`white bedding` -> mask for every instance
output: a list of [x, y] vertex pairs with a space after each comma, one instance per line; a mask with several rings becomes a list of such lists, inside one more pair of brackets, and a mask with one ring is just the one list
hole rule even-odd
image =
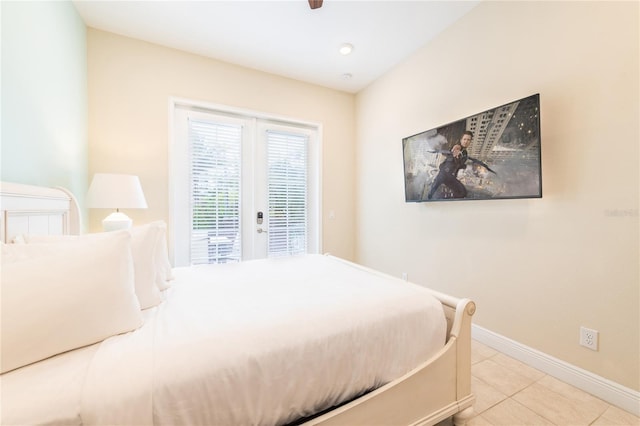
[[80, 412], [80, 397], [86, 373], [94, 353], [98, 349], [99, 343], [94, 345], [58, 355], [31, 365], [14, 370], [0, 376], [0, 424], [5, 425], [81, 425]]
[[[378, 274], [364, 271], [355, 265], [328, 256], [311, 255], [299, 257], [174, 269], [176, 279], [165, 293], [165, 302], [145, 312], [145, 325], [136, 331], [113, 337], [84, 350], [75, 363], [69, 361], [65, 369], [75, 372], [65, 387], [44, 383], [51, 375], [39, 367], [55, 358], [7, 373], [2, 378], [2, 424], [29, 424], [66, 419], [80, 420], [84, 424], [135, 425], [152, 424], [263, 425], [284, 424], [332, 406], [402, 375], [427, 359], [444, 345], [446, 326], [441, 304], [426, 289]], [[62, 398], [67, 402], [57, 405], [56, 418], [28, 417], [30, 412], [12, 408], [30, 405], [31, 392], [17, 395], [27, 381], [39, 390], [36, 394], [50, 392], [52, 398]], [[66, 359], [78, 351], [56, 357]]]

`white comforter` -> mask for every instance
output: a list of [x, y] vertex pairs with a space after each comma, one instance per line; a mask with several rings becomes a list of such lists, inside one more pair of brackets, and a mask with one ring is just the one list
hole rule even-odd
[[[263, 425], [284, 424], [332, 406], [402, 375], [429, 357], [444, 345], [446, 325], [441, 305], [426, 289], [379, 274], [368, 272], [352, 264], [326, 256], [307, 256], [175, 269], [176, 279], [162, 304], [145, 312], [145, 325], [134, 332], [109, 338], [85, 354], [80, 363], [86, 367], [83, 380], [75, 379], [76, 386], [67, 386], [66, 418], [71, 422], [112, 425], [178, 424], [201, 425]], [[9, 373], [11, 380], [3, 380], [3, 396], [36, 381], [29, 370], [37, 368], [39, 363]], [[8, 410], [3, 401], [3, 424], [41, 423], [65, 418], [60, 412], [54, 420], [41, 413], [38, 418]]]

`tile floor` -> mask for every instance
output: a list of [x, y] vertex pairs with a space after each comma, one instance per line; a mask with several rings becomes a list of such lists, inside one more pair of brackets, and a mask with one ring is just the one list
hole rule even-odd
[[[468, 426], [484, 426], [557, 425], [562, 426], [595, 425], [599, 426], [632, 425], [640, 426], [640, 418], [605, 402], [583, 391], [565, 383], [476, 341], [472, 343], [472, 390], [476, 397], [474, 416], [468, 421]], [[451, 419], [438, 423], [438, 426], [451, 426]]]

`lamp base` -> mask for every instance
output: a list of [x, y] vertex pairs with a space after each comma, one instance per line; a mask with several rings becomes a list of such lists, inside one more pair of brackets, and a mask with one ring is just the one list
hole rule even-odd
[[102, 222], [103, 228], [106, 232], [127, 229], [131, 228], [132, 224], [132, 220], [128, 216], [121, 212], [115, 212], [107, 216]]

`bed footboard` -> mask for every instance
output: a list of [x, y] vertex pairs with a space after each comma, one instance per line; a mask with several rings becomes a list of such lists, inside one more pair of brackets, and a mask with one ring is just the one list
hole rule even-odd
[[476, 308], [474, 302], [468, 299], [459, 299], [437, 292], [432, 292], [442, 303], [447, 320], [447, 340], [445, 346], [431, 358], [405, 375], [381, 387], [327, 413], [305, 423], [306, 426], [317, 425], [327, 426], [332, 425], [433, 425], [453, 415], [455, 425], [464, 425], [472, 415], [473, 405], [475, 398], [471, 391], [471, 321]]

